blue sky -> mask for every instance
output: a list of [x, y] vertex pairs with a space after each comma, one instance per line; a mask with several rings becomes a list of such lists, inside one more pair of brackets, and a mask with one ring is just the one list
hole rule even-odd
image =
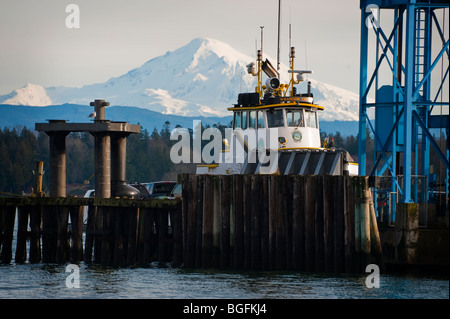
[[[197, 37], [209, 37], [228, 43], [236, 49], [253, 57], [257, 40], [259, 46], [260, 26], [264, 25], [264, 51], [276, 58], [278, 0], [166, 0], [162, 1], [144, 0], [42, 0], [38, 1], [20, 0], [0, 0], [0, 94], [5, 94], [28, 83], [38, 84], [44, 86], [78, 86], [102, 82], [114, 76], [118, 76], [141, 65], [150, 59], [176, 49]], [[317, 79], [358, 93], [360, 15], [359, 0], [317, 0], [313, 1], [282, 0], [281, 61], [288, 64], [288, 25], [292, 24], [292, 45], [296, 47], [297, 53], [296, 66], [312, 68]], [[66, 6], [72, 3], [77, 4], [80, 10], [80, 29], [66, 28]]]

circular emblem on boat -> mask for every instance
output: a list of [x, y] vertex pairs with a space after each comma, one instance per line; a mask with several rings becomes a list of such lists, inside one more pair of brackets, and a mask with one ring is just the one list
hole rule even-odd
[[300, 142], [302, 139], [302, 135], [299, 131], [295, 131], [292, 133], [292, 137], [295, 142]]

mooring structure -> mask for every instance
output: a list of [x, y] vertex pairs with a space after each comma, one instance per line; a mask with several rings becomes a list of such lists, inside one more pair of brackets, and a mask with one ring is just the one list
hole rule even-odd
[[68, 123], [64, 120], [49, 120], [49, 123], [36, 123], [35, 127], [37, 131], [44, 131], [50, 138], [50, 196], [55, 197], [66, 197], [66, 150], [65, 139], [68, 134], [72, 132], [89, 132], [94, 136], [95, 142], [95, 196], [99, 198], [109, 198], [112, 196], [119, 197], [132, 193], [137, 194], [134, 190], [126, 185], [126, 138], [131, 134], [135, 134], [140, 133], [140, 125], [130, 124], [126, 122], [118, 122], [105, 119], [105, 108], [110, 104], [104, 100], [98, 99], [89, 104], [94, 107], [93, 117], [94, 115], [94, 123]]

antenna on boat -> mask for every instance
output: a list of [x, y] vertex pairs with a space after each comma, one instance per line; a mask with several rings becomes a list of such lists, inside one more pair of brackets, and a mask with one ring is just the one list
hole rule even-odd
[[[281, 70], [280, 69], [280, 38], [281, 20], [281, 0], [279, 0], [278, 9], [278, 39], [277, 56], [277, 71]], [[279, 79], [280, 75], [278, 72], [278, 77]]]
[[263, 32], [264, 26], [260, 26], [261, 32], [261, 49], [260, 47], [261, 54], [261, 58], [262, 60], [263, 46]]
[[263, 49], [263, 32], [264, 26], [260, 26], [261, 30], [261, 47], [259, 51], [257, 53], [258, 73], [258, 89], [259, 97], [261, 100], [262, 96], [262, 72], [261, 74], [262, 69]]
[[289, 25], [289, 48], [293, 47], [291, 45], [291, 22]]

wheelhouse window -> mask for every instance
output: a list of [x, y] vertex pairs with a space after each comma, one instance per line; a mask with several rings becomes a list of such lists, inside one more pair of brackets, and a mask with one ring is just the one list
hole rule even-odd
[[317, 128], [317, 123], [316, 112], [307, 110], [305, 110], [305, 118], [306, 126], [313, 128]]
[[233, 127], [234, 129], [239, 128], [241, 128], [241, 112], [234, 112], [234, 122]]
[[243, 129], [247, 129], [248, 125], [247, 116], [248, 112], [247, 111], [243, 111], [245, 112], [242, 112], [242, 124], [241, 128]]
[[288, 126], [293, 127], [305, 127], [303, 115], [303, 110], [287, 110], [286, 115], [287, 122]]
[[267, 110], [266, 113], [267, 114], [268, 126], [269, 128], [276, 127], [284, 127], [284, 121], [283, 114], [283, 110]]
[[257, 119], [256, 118], [256, 113], [258, 112], [254, 111], [250, 111], [249, 114], [249, 128], [256, 128]]
[[265, 128], [265, 123], [264, 112], [262, 111], [258, 111], [257, 114], [257, 126], [258, 124], [257, 128]]

